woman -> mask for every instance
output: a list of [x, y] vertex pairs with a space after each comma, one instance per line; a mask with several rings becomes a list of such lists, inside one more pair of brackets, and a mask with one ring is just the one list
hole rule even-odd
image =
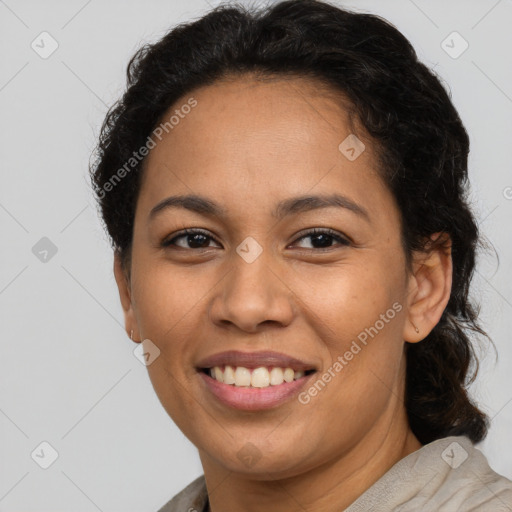
[[485, 437], [489, 420], [469, 398], [466, 388], [476, 364], [470, 340], [472, 333], [484, 334], [468, 294], [480, 235], [466, 200], [468, 136], [455, 109], [438, 79], [419, 61], [409, 42], [393, 26], [376, 16], [353, 13], [323, 2], [290, 0], [254, 13], [239, 7], [219, 7], [193, 23], [179, 25], [156, 44], [143, 47], [129, 63], [127, 92], [108, 114], [101, 131], [98, 158], [90, 170], [102, 215], [115, 251], [114, 270], [129, 336], [141, 347], [152, 384], [165, 410], [198, 450], [204, 472], [160, 511], [322, 511], [512, 510], [512, 482], [491, 469], [482, 453], [473, 446]]

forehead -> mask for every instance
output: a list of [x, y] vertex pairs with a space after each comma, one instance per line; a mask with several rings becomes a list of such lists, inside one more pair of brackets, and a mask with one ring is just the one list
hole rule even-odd
[[[173, 115], [179, 120], [168, 132], [164, 132], [146, 159], [140, 196], [149, 203], [155, 203], [171, 193], [177, 192], [210, 196], [214, 193], [217, 201], [224, 202], [255, 198], [263, 205], [263, 201], [280, 199], [285, 195], [302, 195], [308, 192], [332, 192], [333, 187], [359, 198], [382, 194], [383, 184], [378, 173], [373, 148], [359, 126], [355, 135], [356, 121], [352, 122], [347, 112], [347, 101], [341, 93], [309, 78], [298, 77], [258, 79], [243, 77], [218, 82], [195, 90], [175, 103], [162, 118], [163, 122]], [[343, 151], [343, 142], [355, 136], [364, 141], [364, 151], [353, 161]], [[180, 108], [190, 103], [191, 98], [195, 103], [194, 109]]]

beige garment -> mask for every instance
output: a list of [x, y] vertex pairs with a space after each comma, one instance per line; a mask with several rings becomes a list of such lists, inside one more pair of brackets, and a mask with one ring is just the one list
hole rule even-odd
[[[474, 446], [469, 438], [462, 436], [451, 436], [430, 443], [400, 460], [343, 512], [512, 512], [512, 481], [498, 474], [491, 469], [483, 453]], [[196, 479], [157, 512], [207, 512], [208, 499], [204, 475]]]

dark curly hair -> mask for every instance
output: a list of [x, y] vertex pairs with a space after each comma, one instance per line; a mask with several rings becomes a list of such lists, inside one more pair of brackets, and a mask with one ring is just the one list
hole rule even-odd
[[390, 23], [375, 15], [351, 12], [322, 1], [308, 0], [287, 0], [257, 11], [238, 5], [221, 5], [195, 21], [178, 25], [156, 43], [143, 45], [130, 60], [127, 70], [128, 87], [121, 99], [109, 110], [102, 126], [94, 163], [89, 168], [103, 220], [114, 248], [127, 270], [129, 266], [135, 210], [145, 159], [137, 160], [128, 171], [125, 164], [146, 141], [169, 108], [196, 88], [219, 80], [251, 73], [264, 77], [310, 77], [343, 94], [349, 101], [349, 115], [361, 124], [375, 145], [381, 174], [395, 198], [401, 213], [402, 241], [409, 269], [413, 250], [422, 250], [431, 235], [440, 232], [450, 235], [453, 267], [452, 288], [449, 302], [439, 322], [425, 339], [418, 343], [406, 343], [407, 363], [405, 405], [412, 430], [422, 444], [451, 435], [467, 435], [475, 444], [487, 435], [489, 419], [470, 399], [466, 388], [477, 376], [478, 360], [469, 337], [471, 333], [487, 336], [478, 323], [478, 309], [469, 298], [469, 289], [475, 266], [476, 249], [482, 241], [467, 199], [469, 138], [460, 118], [439, 78], [420, 61], [409, 41]]

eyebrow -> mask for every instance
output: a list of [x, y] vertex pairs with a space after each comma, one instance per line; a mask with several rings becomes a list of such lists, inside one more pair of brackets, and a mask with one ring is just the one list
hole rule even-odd
[[[287, 199], [280, 202], [272, 213], [272, 216], [279, 220], [291, 215], [322, 208], [333, 207], [344, 208], [371, 222], [370, 217], [367, 210], [347, 197], [337, 194], [332, 194], [328, 195], [316, 195], [312, 196], [306, 195]], [[184, 195], [170, 196], [163, 200], [153, 207], [149, 214], [149, 221], [151, 221], [158, 213], [171, 208], [182, 208], [207, 216], [223, 218], [227, 217], [227, 211], [216, 203], [204, 197], [192, 194]]]

